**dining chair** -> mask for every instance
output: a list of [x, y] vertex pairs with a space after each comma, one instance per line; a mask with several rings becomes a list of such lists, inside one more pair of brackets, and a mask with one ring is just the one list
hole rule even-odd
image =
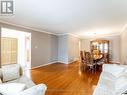
[[85, 51], [80, 51], [80, 58], [81, 62], [80, 66], [81, 70], [85, 71], [87, 66], [86, 67], [86, 62]]
[[94, 55], [89, 52], [86, 52], [85, 54], [86, 60], [86, 64], [89, 70], [93, 71], [94, 69], [95, 71], [94, 65], [95, 67], [93, 56]]
[[80, 51], [80, 56], [82, 64], [84, 61], [84, 56], [83, 51]]

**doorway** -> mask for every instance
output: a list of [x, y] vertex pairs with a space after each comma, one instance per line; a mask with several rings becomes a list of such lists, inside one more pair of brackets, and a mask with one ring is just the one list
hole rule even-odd
[[31, 69], [31, 33], [27, 32], [20, 31], [11, 29], [3, 28], [1, 28], [1, 65], [14, 64], [19, 64], [25, 69]]

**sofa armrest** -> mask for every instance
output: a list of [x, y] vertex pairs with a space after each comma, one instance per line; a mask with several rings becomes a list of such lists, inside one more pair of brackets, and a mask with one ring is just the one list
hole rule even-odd
[[116, 77], [118, 77], [124, 73], [126, 71], [127, 67], [122, 65], [114, 64], [103, 64], [103, 72], [107, 72], [110, 73]]
[[[22, 76], [18, 79], [17, 80], [18, 83], [22, 83], [26, 84], [27, 89], [28, 88], [32, 88], [30, 87], [35, 86], [35, 83], [30, 79], [24, 75]], [[14, 80], [13, 82], [15, 82]]]
[[114, 65], [112, 64], [103, 64], [102, 71], [105, 72], [109, 72], [109, 74], [114, 67]]
[[21, 92], [16, 95], [45, 95], [45, 90], [46, 92], [47, 86], [44, 84], [38, 84], [40, 85], [36, 85]]

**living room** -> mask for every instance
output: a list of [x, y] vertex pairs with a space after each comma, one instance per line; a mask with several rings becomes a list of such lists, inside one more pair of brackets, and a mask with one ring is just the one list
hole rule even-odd
[[124, 0], [120, 1], [112, 0], [108, 1], [94, 0], [90, 1], [80, 0], [70, 0], [58, 1], [60, 0], [52, 1], [48, 0], [36, 1], [33, 0], [29, 1], [23, 0], [19, 1], [7, 0], [2, 0], [0, 3], [1, 7], [0, 12], [0, 38], [1, 36], [0, 51], [1, 56], [0, 59], [0, 94], [3, 95], [126, 95], [127, 91], [127, 86], [126, 82], [127, 76], [126, 72], [127, 66], [127, 57], [126, 50], [127, 46], [126, 42], [127, 32], [127, 26], [126, 22], [127, 12], [127, 1]]

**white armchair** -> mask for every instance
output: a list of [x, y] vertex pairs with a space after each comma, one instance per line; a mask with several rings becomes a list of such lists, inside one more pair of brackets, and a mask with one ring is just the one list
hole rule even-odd
[[[20, 66], [21, 65], [15, 64], [11, 64], [13, 65], [6, 65], [1, 67], [3, 68], [0, 68], [0, 79], [2, 80], [2, 84], [0, 84], [1, 88], [0, 87], [0, 92], [1, 94], [3, 89], [5, 89], [1, 87], [5, 87], [3, 85], [13, 85], [17, 83], [18, 85], [23, 84], [26, 86], [18, 93], [17, 94], [13, 93], [13, 95], [15, 94], [16, 95], [45, 95], [45, 92], [47, 88], [45, 84], [41, 84], [37, 85], [30, 79], [24, 75], [23, 76], [22, 70]], [[10, 87], [8, 86], [9, 89], [11, 89], [11, 86]], [[10, 93], [8, 94], [4, 94], [6, 95], [10, 95]], [[15, 92], [17, 89], [16, 87]], [[12, 89], [14, 89], [13, 87]], [[23, 85], [22, 86], [23, 88]], [[12, 94], [12, 91], [11, 92]]]

